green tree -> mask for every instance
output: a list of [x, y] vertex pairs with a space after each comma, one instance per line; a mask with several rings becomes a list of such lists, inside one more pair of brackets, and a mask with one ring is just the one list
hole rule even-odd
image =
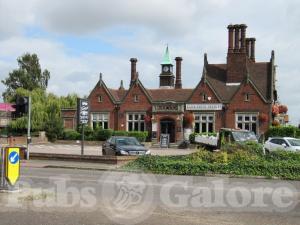
[[1, 81], [6, 87], [6, 91], [2, 94], [4, 99], [6, 100], [10, 98], [15, 95], [17, 89], [22, 88], [29, 91], [32, 91], [38, 88], [44, 90], [47, 88], [50, 77], [50, 72], [46, 69], [42, 71], [39, 61], [38, 55], [34, 54], [26, 53], [17, 59], [19, 68], [14, 70], [10, 72], [7, 78]]
[[[46, 134], [50, 141], [54, 141], [62, 135], [63, 127], [61, 116], [61, 108], [72, 108], [76, 107], [76, 101], [78, 96], [75, 94], [70, 94], [66, 96], [57, 96], [51, 93], [47, 93], [45, 90], [37, 88], [32, 91], [29, 91], [22, 88], [18, 88], [15, 92], [15, 96], [31, 96], [32, 101], [31, 120], [31, 127], [32, 131], [46, 131]], [[28, 119], [26, 115], [25, 117], [18, 118], [10, 123], [10, 132], [15, 133], [21, 133], [25, 134], [27, 129], [27, 123]], [[11, 102], [15, 100], [12, 96], [8, 100]]]

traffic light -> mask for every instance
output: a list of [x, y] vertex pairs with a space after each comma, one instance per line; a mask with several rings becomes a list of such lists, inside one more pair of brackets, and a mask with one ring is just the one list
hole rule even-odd
[[15, 118], [20, 117], [24, 116], [23, 115], [28, 113], [29, 103], [29, 97], [25, 97], [17, 96], [16, 100], [16, 104], [13, 106], [16, 110], [15, 109], [14, 116]]

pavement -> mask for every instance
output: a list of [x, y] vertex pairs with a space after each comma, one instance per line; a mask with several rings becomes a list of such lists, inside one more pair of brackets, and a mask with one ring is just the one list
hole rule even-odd
[[[50, 143], [48, 144], [34, 144], [30, 145], [30, 152], [41, 153], [66, 154], [71, 154], [80, 155], [81, 153], [81, 145], [79, 144], [54, 144]], [[162, 148], [150, 148], [151, 154], [154, 155], [184, 155], [189, 154], [196, 151], [197, 150], [191, 149], [184, 149]], [[84, 147], [84, 154], [87, 155], [102, 155], [102, 146], [91, 145], [87, 145], [85, 146]]]

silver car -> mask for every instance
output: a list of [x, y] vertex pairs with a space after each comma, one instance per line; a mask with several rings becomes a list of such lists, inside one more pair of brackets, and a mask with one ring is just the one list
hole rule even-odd
[[300, 152], [300, 139], [298, 139], [290, 137], [273, 137], [271, 138], [270, 138], [265, 142], [264, 147], [266, 151], [267, 152], [279, 150], [291, 151], [296, 152]]

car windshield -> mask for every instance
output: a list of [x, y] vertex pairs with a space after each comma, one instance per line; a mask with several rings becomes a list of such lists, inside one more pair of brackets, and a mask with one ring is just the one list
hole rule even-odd
[[291, 145], [292, 146], [300, 146], [300, 139], [288, 139], [288, 141]]
[[232, 134], [233, 136], [235, 141], [257, 141], [257, 139], [254, 133], [252, 132], [251, 132], [236, 131], [232, 132]]
[[120, 146], [127, 145], [140, 145], [140, 143], [134, 138], [117, 138], [116, 141], [116, 145]]

